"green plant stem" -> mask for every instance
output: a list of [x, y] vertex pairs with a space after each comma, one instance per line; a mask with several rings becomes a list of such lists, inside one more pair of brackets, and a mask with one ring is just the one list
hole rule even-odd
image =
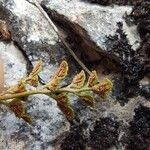
[[55, 91], [51, 91], [47, 89], [39, 89], [35, 90], [27, 91], [20, 93], [10, 94], [0, 95], [0, 101], [7, 100], [9, 99], [18, 98], [31, 95], [36, 94], [43, 94], [51, 96], [49, 95], [52, 94], [66, 92], [71, 93], [75, 93], [87, 91], [91, 91], [91, 88], [87, 87], [85, 87], [80, 89], [76, 89], [65, 87], [63, 88], [61, 88]]
[[79, 89], [72, 88], [68, 87], [64, 87], [64, 88], [57, 89], [59, 90], [55, 92], [64, 92], [75, 93], [87, 91], [91, 91], [92, 89], [88, 87], [86, 87]]
[[35, 94], [47, 94], [51, 91], [47, 90], [32, 90], [30, 91], [26, 91], [21, 93], [9, 94], [4, 95], [0, 96], [0, 102], [1, 100], [5, 100], [9, 99], [22, 97]]

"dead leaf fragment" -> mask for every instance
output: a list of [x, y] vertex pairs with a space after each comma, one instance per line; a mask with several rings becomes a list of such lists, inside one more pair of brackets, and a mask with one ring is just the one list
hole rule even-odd
[[10, 41], [11, 39], [11, 34], [8, 30], [6, 25], [5, 22], [1, 21], [0, 22], [0, 34], [3, 40]]
[[3, 63], [2, 59], [0, 57], [0, 94], [4, 89], [4, 76]]

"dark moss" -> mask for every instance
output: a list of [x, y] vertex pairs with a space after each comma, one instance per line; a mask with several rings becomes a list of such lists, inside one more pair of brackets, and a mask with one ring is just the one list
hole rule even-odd
[[150, 76], [150, 60], [149, 62], [150, 58], [150, 34], [148, 34], [143, 38], [142, 43], [139, 49], [139, 53], [141, 53], [144, 57], [144, 63], [145, 61], [144, 66], [144, 71], [143, 69], [144, 74]]
[[128, 100], [128, 99], [124, 92], [125, 89], [123, 85], [124, 85], [123, 78], [121, 77], [117, 77], [119, 78], [114, 78], [113, 81], [113, 86], [112, 95], [114, 98], [115, 96], [118, 102], [119, 102], [121, 106], [124, 106], [126, 102], [127, 104]]
[[[140, 34], [141, 38], [145, 37], [146, 35], [150, 33], [150, 17], [145, 18], [147, 19], [143, 19], [139, 22], [138, 26], [138, 30]], [[149, 12], [149, 14], [150, 14], [150, 13]]]
[[79, 123], [79, 121], [72, 123], [72, 125], [70, 131], [69, 131], [62, 136], [61, 141], [59, 141], [56, 143], [56, 147], [59, 147], [59, 149], [64, 150], [86, 150], [88, 146], [89, 147], [93, 150], [106, 150], [112, 146], [115, 146], [116, 143], [118, 138], [119, 132], [118, 134], [119, 123], [110, 118], [101, 118], [95, 122], [94, 125], [94, 129], [89, 132], [88, 131], [89, 127], [87, 123], [86, 122], [82, 123]]
[[142, 55], [141, 55], [133, 50], [131, 47], [132, 46], [128, 44], [128, 41], [125, 33], [123, 32], [122, 27], [122, 23], [118, 23], [118, 28], [115, 36], [109, 36], [107, 41], [106, 41], [108, 46], [107, 47], [110, 54], [113, 53], [117, 53], [115, 54], [119, 55], [120, 59], [122, 63], [121, 63], [123, 71], [123, 74], [126, 75], [126, 78], [130, 78], [130, 80], [135, 81], [140, 78], [141, 74], [140, 74], [143, 70], [143, 64]]
[[[123, 105], [128, 102], [128, 98], [131, 97], [135, 96], [140, 93], [143, 95], [146, 92], [144, 87], [140, 92], [139, 84], [139, 80], [141, 80], [145, 75], [149, 74], [150, 70], [150, 60], [149, 62], [150, 56], [150, 1], [148, 0], [83, 0], [91, 3], [95, 3], [106, 6], [109, 5], [115, 4], [122, 5], [134, 5], [133, 10], [130, 15], [126, 16], [126, 20], [129, 25], [134, 24], [136, 24], [138, 28], [138, 31], [142, 40], [139, 47], [136, 52], [132, 49], [132, 45], [129, 45], [125, 34], [122, 29], [122, 24], [118, 22], [118, 29], [115, 36], [109, 36], [107, 42], [107, 48], [109, 51], [110, 55], [114, 53], [120, 57], [122, 64], [121, 62], [122, 72], [122, 76], [120, 79], [120, 84], [118, 89], [118, 83], [114, 81], [114, 86], [116, 86], [116, 88], [113, 92], [116, 97], [117, 101], [119, 101], [121, 105]], [[116, 91], [120, 93], [116, 95]]]
[[136, 95], [139, 91], [139, 80], [143, 78], [144, 74], [143, 72], [144, 64], [145, 62], [142, 54], [137, 52], [133, 50], [131, 45], [128, 44], [128, 41], [125, 33], [123, 32], [122, 27], [122, 23], [118, 23], [118, 28], [115, 35], [113, 36], [108, 36], [107, 43], [107, 48], [110, 54], [114, 54], [118, 55], [121, 61], [122, 73], [120, 80], [121, 84], [120, 91], [119, 95], [116, 95], [117, 100], [122, 104], [125, 104], [128, 100], [128, 98]]
[[95, 3], [101, 5], [106, 6], [114, 4], [121, 5], [134, 5], [139, 3], [143, 1], [144, 0], [82, 0], [85, 1], [92, 3]]
[[112, 2], [112, 0], [85, 0], [91, 3], [94, 3], [106, 6], [111, 4]]
[[139, 33], [141, 37], [142, 40], [141, 45], [139, 49], [139, 53], [143, 54], [145, 57], [145, 71], [146, 73], [150, 72], [150, 60], [149, 62], [150, 56], [150, 50], [149, 52], [150, 46], [150, 1], [148, 0], [144, 0], [146, 1], [143, 1], [134, 7], [132, 12], [131, 13], [129, 17], [132, 19], [133, 23], [137, 24]]
[[140, 150], [149, 150], [150, 148], [150, 108], [140, 105], [139, 108], [135, 109], [135, 115], [133, 119], [130, 123], [128, 140], [126, 148], [128, 150], [135, 150], [133, 149]]
[[86, 139], [84, 135], [84, 124], [79, 124], [81, 125], [73, 125], [70, 130], [64, 137], [60, 144], [60, 149], [63, 150], [85, 150], [86, 148], [86, 143], [87, 143]]
[[[134, 21], [134, 23], [139, 24], [139, 23], [144, 21], [145, 20], [146, 23], [148, 21], [149, 23], [148, 19], [147, 21], [144, 19], [148, 18], [149, 18], [150, 10], [150, 1], [148, 0], [141, 0], [141, 2], [136, 4], [133, 9], [130, 15], [130, 16]], [[145, 27], [147, 28], [146, 25]]]
[[92, 149], [93, 150], [106, 150], [111, 147], [115, 145], [117, 141], [118, 137], [118, 133], [119, 123], [115, 121], [110, 118], [102, 118], [98, 121], [96, 121], [96, 123], [94, 127], [94, 130], [92, 131], [90, 131], [90, 146]]

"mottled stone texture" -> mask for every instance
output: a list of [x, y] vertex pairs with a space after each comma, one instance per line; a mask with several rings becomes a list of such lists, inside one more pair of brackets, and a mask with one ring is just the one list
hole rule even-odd
[[[48, 81], [56, 69], [61, 60], [66, 59], [71, 62], [72, 69], [73, 74], [77, 69], [76, 64], [75, 66], [70, 56], [61, 45], [57, 35], [40, 12], [35, 6], [24, 0], [2, 0], [0, 3], [0, 16], [5, 20], [10, 32], [12, 33], [13, 44], [1, 42], [0, 45], [0, 54], [4, 58], [5, 80], [6, 86], [15, 84], [17, 80], [25, 76], [28, 70], [26, 70], [26, 60], [30, 61], [33, 66], [39, 59], [43, 60], [43, 70], [40, 76], [43, 81]], [[69, 128], [69, 124], [63, 114], [61, 113], [56, 104], [53, 100], [46, 96], [39, 95], [37, 96], [29, 97], [29, 102], [27, 107], [29, 112], [33, 117], [35, 121], [35, 126], [31, 126], [18, 118], [4, 107], [1, 107], [0, 126], [0, 136], [1, 138], [0, 149], [37, 149], [51, 149], [53, 141], [58, 136]], [[20, 54], [22, 50], [25, 55]]]
[[[69, 129], [69, 124], [68, 122], [57, 107], [56, 103], [53, 100], [46, 96], [42, 95], [38, 95], [36, 96], [32, 96], [28, 98], [29, 102], [27, 106], [28, 111], [33, 118], [34, 122], [35, 120], [34, 126], [31, 126], [20, 119], [15, 117], [15, 115], [6, 108], [1, 106], [0, 111], [1, 112], [0, 119], [0, 149], [6, 150], [9, 149], [17, 150], [28, 149], [40, 149], [44, 148], [45, 149], [51, 146], [49, 142], [53, 141], [56, 137], [65, 131]], [[26, 67], [27, 62], [26, 61], [23, 55], [19, 49], [12, 43], [8, 43], [0, 42], [0, 54], [2, 57], [4, 61], [5, 82], [5, 86], [8, 87], [8, 86], [16, 84], [17, 81], [26, 75], [27, 72]]]
[[[125, 14], [129, 14], [131, 12], [132, 8], [133, 7], [128, 6], [124, 6], [104, 7], [96, 5], [91, 5], [87, 3], [82, 2], [79, 0], [69, 0], [71, 1], [65, 0], [60, 1], [50, 0], [52, 1], [47, 0], [43, 0], [41, 4], [49, 13], [51, 17], [63, 24], [64, 22], [64, 28], [66, 24], [67, 25], [76, 33], [78, 33], [83, 39], [84, 37], [84, 42], [89, 43], [93, 48], [95, 50], [99, 51], [99, 52], [107, 55], [108, 53], [108, 49], [106, 41], [107, 41], [107, 36], [111, 35], [114, 36], [117, 29], [117, 23], [120, 22], [123, 24], [123, 28], [127, 35], [128, 41], [128, 43], [132, 45], [133, 49], [135, 49], [136, 50], [139, 45], [140, 38], [136, 30], [136, 26], [133, 26], [129, 27], [126, 23], [124, 18]], [[123, 61], [125, 59], [120, 57], [118, 53], [111, 53], [110, 51], [111, 58], [114, 58], [119, 61]]]
[[[69, 44], [75, 48], [79, 48], [83, 56], [87, 51], [91, 58], [100, 54], [100, 58], [107, 58], [105, 65], [107, 67], [112, 59], [117, 61], [120, 65], [120, 70], [115, 74], [112, 72], [108, 73], [114, 84], [113, 91], [108, 97], [106, 101], [102, 101], [98, 96], [96, 100], [96, 107], [92, 108], [88, 107], [75, 96], [70, 95], [71, 103], [75, 112], [75, 119], [69, 122], [58, 108], [55, 101], [47, 96], [43, 95], [37, 95], [29, 96], [27, 105], [26, 105], [28, 112], [32, 117], [34, 121], [34, 126], [31, 126], [21, 119], [18, 118], [4, 106], [0, 105], [0, 149], [5, 150], [51, 150], [55, 149], [68, 150], [121, 150], [123, 149], [128, 150], [148, 150], [150, 147], [150, 116], [149, 85], [147, 77], [141, 80], [148, 69], [144, 66], [143, 61], [146, 57], [141, 57], [138, 49], [140, 40], [136, 25], [132, 24], [130, 27], [126, 22], [124, 17], [126, 12], [129, 14], [132, 10], [132, 6], [122, 6], [106, 7], [74, 0], [39, 0], [42, 6], [59, 27], [65, 38], [73, 39]], [[66, 85], [68, 81], [72, 80], [72, 76], [79, 71], [79, 67], [63, 46], [57, 35], [38, 9], [32, 4], [32, 0], [0, 0], [0, 18], [5, 21], [12, 36], [12, 41], [8, 42], [0, 41], [0, 54], [4, 60], [5, 81], [5, 85], [8, 86], [15, 84], [21, 78], [26, 75], [39, 59], [43, 59], [43, 71], [40, 73], [41, 83], [48, 81], [56, 69], [61, 60], [65, 59], [69, 62], [70, 70], [68, 78], [62, 83]], [[150, 32], [145, 26], [138, 26], [143, 43], [146, 32], [142, 36], [141, 31]], [[147, 42], [142, 46], [147, 55]], [[89, 57], [84, 57], [88, 63]], [[100, 78], [105, 75], [100, 72]], [[97, 60], [96, 65], [101, 63]], [[134, 20], [137, 21], [135, 17], [133, 13]], [[93, 51], [98, 52], [93, 55]], [[96, 70], [101, 71], [101, 67]], [[141, 8], [147, 8], [145, 5]], [[146, 71], [143, 71], [143, 65], [144, 67]]]
[[[145, 56], [141, 53], [140, 46], [140, 37], [136, 25], [132, 23], [129, 24], [127, 20], [127, 15], [131, 14], [132, 8], [131, 6], [109, 6], [105, 7], [100, 5], [92, 4], [87, 3], [79, 0], [72, 0], [68, 1], [66, 0], [62, 0], [61, 2], [53, 0], [49, 1], [50, 0], [43, 0], [41, 3], [44, 9], [48, 12], [50, 17], [61, 27], [67, 31], [70, 36], [70, 39], [74, 38], [71, 43], [76, 42], [76, 45], [80, 44], [81, 50], [80, 56], [87, 65], [87, 66], [91, 67], [94, 61], [101, 62], [105, 65], [105, 68], [109, 66], [109, 70], [113, 70], [113, 66], [110, 61], [115, 61], [121, 66], [121, 70], [122, 75], [120, 79], [122, 83], [120, 88], [118, 88], [120, 92], [116, 96], [118, 101], [123, 105], [128, 101], [128, 97], [131, 97], [140, 91], [139, 84], [139, 80], [141, 80], [144, 76]], [[88, 60], [92, 60], [92, 63], [89, 63]], [[86, 62], [85, 57], [89, 58]], [[92, 53], [97, 51], [97, 54]], [[81, 39], [77, 41], [76, 39]]]
[[57, 35], [53, 29], [45, 18], [41, 13], [34, 5], [30, 3], [25, 0], [17, 1], [19, 0], [14, 0], [6, 1], [8, 0], [4, 0], [0, 1], [0, 12], [1, 16], [7, 23], [13, 39], [18, 45], [26, 54], [28, 58], [32, 62], [33, 66], [37, 60], [38, 61], [39, 59], [43, 60], [44, 64], [44, 69], [42, 75], [41, 73], [41, 77], [44, 81], [48, 81], [51, 74], [56, 68], [61, 61], [61, 60], [66, 59], [68, 60], [71, 59], [69, 55], [62, 46], [59, 40]]

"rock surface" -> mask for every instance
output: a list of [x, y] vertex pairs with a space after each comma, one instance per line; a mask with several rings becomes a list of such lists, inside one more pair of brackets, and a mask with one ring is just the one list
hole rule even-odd
[[[0, 18], [2, 18], [8, 23], [6, 23], [11, 33], [14, 44], [7, 44], [2, 42], [0, 44], [0, 54], [4, 58], [5, 62], [5, 77], [6, 85], [12, 85], [31, 70], [26, 70], [26, 64], [27, 64], [26, 60], [31, 62], [33, 66], [40, 59], [44, 62], [43, 66], [43, 70], [40, 76], [43, 82], [48, 81], [58, 66], [61, 60], [67, 59], [68, 62], [70, 62], [72, 70], [71, 74], [74, 74], [78, 69], [73, 62], [72, 58], [65, 50], [62, 46], [56, 34], [49, 25], [46, 20], [37, 8], [33, 5], [24, 0], [19, 1], [17, 0], [12, 0], [10, 1], [4, 0], [0, 2]], [[52, 149], [53, 142], [61, 133], [69, 129], [69, 124], [65, 117], [60, 111], [56, 105], [55, 101], [46, 96], [40, 95], [36, 95], [38, 96], [29, 97], [29, 102], [27, 107], [29, 112], [35, 119], [35, 126], [33, 127], [26, 123], [22, 120], [16, 118], [14, 114], [13, 114], [5, 108], [1, 107], [0, 128], [0, 136], [1, 138], [0, 149], [18, 149]], [[20, 53], [22, 52], [25, 54], [24, 56]], [[17, 45], [17, 48], [13, 45]]]
[[[122, 75], [120, 72], [116, 74], [111, 72], [109, 76], [113, 78], [114, 86], [113, 92], [107, 99], [107, 101], [102, 101], [98, 97], [95, 109], [88, 107], [74, 96], [70, 95], [72, 105], [75, 111], [75, 117], [73, 121], [68, 122], [53, 100], [44, 95], [33, 95], [28, 98], [27, 109], [29, 113], [34, 119], [34, 126], [31, 126], [22, 120], [15, 117], [15, 115], [2, 105], [0, 107], [0, 149], [7, 150], [7, 149], [18, 150], [39, 150], [43, 149], [50, 150], [56, 149], [67, 150], [82, 150], [86, 149], [99, 150], [106, 150], [111, 149], [118, 150], [132, 150], [134, 145], [137, 150], [148, 150], [150, 143], [150, 122], [149, 114], [150, 112], [150, 101], [139, 95], [134, 87], [132, 91], [138, 94], [127, 101], [125, 106], [120, 105], [117, 101], [117, 95], [121, 96], [121, 88], [124, 83], [121, 79]], [[75, 74], [80, 68], [73, 60], [61, 43], [57, 35], [37, 8], [33, 4], [26, 0], [0, 0], [0, 18], [6, 21], [6, 23], [12, 36], [12, 42], [8, 42], [0, 41], [0, 54], [4, 60], [5, 76], [5, 82], [6, 86], [14, 84], [22, 77], [27, 74], [32, 66], [41, 58], [44, 62], [42, 74], [40, 72], [41, 83], [48, 81], [62, 59], [66, 59], [70, 65], [70, 72], [67, 80], [63, 84], [71, 80], [71, 76]], [[112, 51], [110, 54], [110, 50], [114, 50], [113, 43], [109, 42], [107, 36], [111, 35], [113, 38], [117, 33], [117, 43], [127, 45], [127, 52], [132, 52], [130, 47], [136, 51], [140, 40], [135, 26], [129, 27], [125, 22], [123, 17], [126, 11], [130, 13], [133, 7], [123, 6], [106, 7], [85, 3], [78, 0], [63, 0], [59, 1], [51, 0], [39, 0], [43, 7], [57, 24], [62, 31], [69, 30], [73, 39], [82, 39], [81, 43], [76, 45], [87, 50], [81, 52], [83, 53], [90, 49], [90, 56], [92, 51], [98, 51], [101, 55], [106, 54], [108, 61], [111, 60], [112, 52], [115, 59], [120, 59], [119, 62], [123, 61], [124, 55], [121, 57]], [[126, 31], [127, 39], [122, 32], [120, 34], [115, 31], [118, 29], [117, 22], [123, 22], [123, 31]], [[129, 71], [135, 70], [132, 65]], [[122, 35], [123, 37], [120, 41], [118, 38]], [[105, 75], [100, 72], [100, 77]], [[98, 70], [101, 71], [101, 66]], [[126, 89], [123, 93], [126, 94]], [[27, 66], [29, 62], [30, 67]], [[108, 49], [109, 44], [110, 48]]]
[[27, 64], [26, 60], [23, 55], [17, 47], [12, 43], [5, 43], [1, 41], [0, 44], [0, 54], [4, 62], [4, 64], [5, 86], [9, 86], [15, 84], [18, 79], [22, 78], [27, 72], [26, 68], [26, 64]]
[[[36, 125], [33, 127], [23, 121], [23, 120], [16, 118], [14, 114], [4, 107], [1, 107], [0, 126], [0, 149], [6, 150], [9, 149], [17, 150], [28, 149], [40, 149], [49, 147], [50, 148], [49, 144], [50, 140], [51, 142], [58, 136], [62, 133], [69, 128], [69, 124], [65, 118], [57, 107], [56, 103], [53, 100], [46, 96], [42, 95], [35, 95], [37, 96], [33, 96], [29, 97], [29, 103], [27, 104], [28, 112], [33, 116]], [[24, 76], [25, 76], [27, 72], [26, 67], [27, 62], [26, 62], [25, 58], [19, 49], [12, 43], [8, 43], [0, 42], [0, 54], [2, 57], [4, 61], [5, 75], [5, 83], [6, 87], [16, 84], [16, 82]]]
[[[116, 58], [114, 59], [121, 62], [125, 59], [118, 54], [119, 53], [114, 53], [109, 50], [107, 43], [107, 37], [111, 35], [112, 36], [114, 36], [118, 28], [116, 23], [121, 22], [123, 25], [123, 29], [127, 36], [128, 42], [132, 47], [135, 51], [139, 46], [140, 38], [137, 31], [136, 26], [128, 26], [125, 21], [124, 16], [125, 18], [125, 15], [130, 13], [132, 9], [132, 7], [128, 6], [119, 6], [109, 7], [111, 6], [105, 7], [96, 5], [92, 5], [88, 3], [82, 2], [79, 0], [69, 0], [71, 1], [65, 0], [60, 1], [50, 0], [52, 1], [46, 0], [42, 0], [41, 4], [54, 20], [64, 25], [64, 28], [70, 28], [76, 37], [75, 33], [77, 34], [83, 39], [84, 43], [88, 43], [92, 48], [94, 50], [98, 51], [102, 54], [104, 54], [108, 56], [111, 55], [111, 58]], [[119, 52], [123, 54], [125, 52]]]
[[[9, 30], [11, 33], [13, 41], [25, 52], [28, 58], [32, 63], [34, 65], [37, 61], [41, 59], [44, 63], [44, 69], [42, 75], [41, 73], [41, 77], [44, 81], [48, 81], [51, 75], [61, 61], [62, 60], [67, 59], [68, 61], [72, 58], [67, 53], [60, 42], [57, 35], [48, 22], [43, 16], [39, 10], [32, 4], [24, 0], [19, 1], [17, 0], [12, 0], [8, 1], [6, 0], [2, 0], [4, 1], [0, 1], [0, 10], [1, 18], [3, 18], [7, 23]], [[71, 61], [70, 64], [72, 64]]]

